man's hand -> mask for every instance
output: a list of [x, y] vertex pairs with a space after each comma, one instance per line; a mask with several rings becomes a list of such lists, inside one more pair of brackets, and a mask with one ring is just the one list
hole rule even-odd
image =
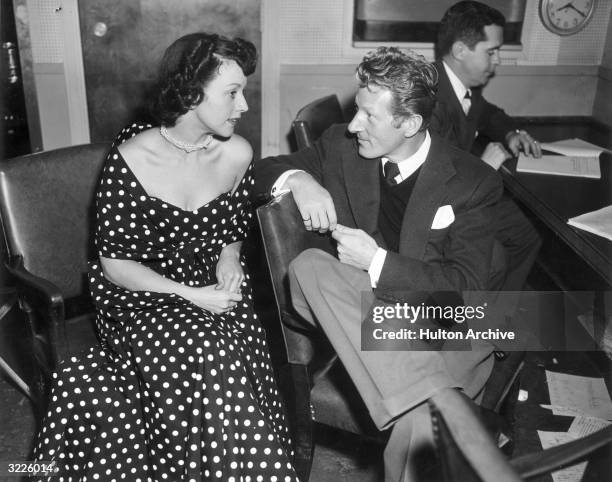
[[490, 142], [486, 147], [481, 157], [483, 161], [496, 170], [508, 159], [512, 157], [510, 153], [505, 149], [501, 143], [495, 142]]
[[361, 229], [354, 229], [338, 224], [332, 233], [332, 237], [337, 241], [337, 247], [339, 260], [343, 263], [351, 265], [361, 269], [368, 270], [378, 248], [376, 241]]
[[519, 155], [519, 151], [522, 150], [526, 155], [536, 157], [541, 157], [541, 149], [539, 143], [523, 130], [510, 131], [506, 136], [506, 144], [515, 157]]
[[302, 171], [291, 174], [284, 185], [289, 188], [293, 194], [294, 199], [302, 217], [306, 229], [310, 231], [318, 231], [322, 233], [329, 230], [332, 231], [336, 228], [337, 218], [332, 198], [328, 191], [324, 188], [308, 173]]

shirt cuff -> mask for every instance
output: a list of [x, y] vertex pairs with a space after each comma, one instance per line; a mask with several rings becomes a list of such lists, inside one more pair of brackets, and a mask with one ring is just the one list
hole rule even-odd
[[279, 177], [273, 185], [271, 192], [272, 197], [277, 197], [281, 195], [290, 191], [290, 189], [286, 188], [282, 189], [282, 188], [289, 176], [297, 172], [304, 172], [301, 170], [297, 169], [294, 169], [283, 172]]
[[368, 273], [370, 277], [371, 285], [372, 288], [376, 288], [379, 280], [386, 257], [387, 251], [379, 247], [376, 252], [368, 269]]

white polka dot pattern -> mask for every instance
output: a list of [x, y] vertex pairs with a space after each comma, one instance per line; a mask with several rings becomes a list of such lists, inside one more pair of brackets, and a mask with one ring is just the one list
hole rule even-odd
[[[89, 285], [97, 308], [96, 328], [102, 346], [62, 364], [55, 376], [49, 408], [35, 446], [36, 460], [56, 460], [64, 480], [88, 480], [297, 481], [291, 462], [292, 450], [280, 397], [274, 380], [264, 332], [254, 311], [248, 275], [242, 286], [243, 299], [231, 313], [217, 316], [173, 294], [126, 290], [106, 280], [98, 263], [91, 264]], [[114, 145], [104, 167], [97, 195], [97, 219], [96, 242], [101, 256], [137, 260], [164, 276], [191, 286], [203, 286], [215, 283], [215, 266], [222, 246], [243, 239], [252, 216], [247, 198], [252, 179], [250, 167], [235, 193], [225, 193], [194, 211], [185, 211], [159, 199], [148, 196]], [[126, 139], [150, 126], [136, 125], [124, 130], [119, 139]]]

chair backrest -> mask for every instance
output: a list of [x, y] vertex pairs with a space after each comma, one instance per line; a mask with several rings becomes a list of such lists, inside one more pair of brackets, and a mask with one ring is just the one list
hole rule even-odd
[[318, 248], [335, 255], [335, 249], [330, 235], [307, 231], [304, 227], [303, 222], [291, 193], [287, 193], [258, 208], [257, 213], [266, 257], [278, 309], [282, 318], [284, 314], [292, 311], [287, 275], [289, 263], [303, 251], [309, 248]]
[[467, 482], [477, 482], [493, 480], [504, 482], [517, 482], [521, 480], [498, 448], [495, 442], [478, 417], [474, 403], [464, 394], [453, 388], [446, 388], [439, 391], [428, 401], [431, 411], [434, 439], [444, 481], [460, 480]]
[[86, 292], [86, 281], [87, 261], [95, 256], [93, 243], [94, 195], [101, 167], [111, 144], [97, 143], [58, 149], [14, 158], [0, 163], [0, 211], [8, 256], [22, 255], [25, 266], [30, 272], [54, 283], [66, 298], [74, 297]]
[[345, 122], [344, 115], [337, 96], [332, 94], [314, 101], [301, 108], [298, 112], [292, 125], [298, 149], [301, 149], [309, 146], [320, 137], [323, 132], [332, 125]]
[[[493, 480], [503, 482], [513, 482], [525, 480], [540, 476], [574, 464], [590, 456], [603, 457], [604, 462], [610, 460], [599, 451], [604, 447], [612, 447], [612, 426], [608, 426], [586, 436], [540, 451], [523, 455], [511, 460], [507, 460], [476, 414], [473, 402], [461, 392], [452, 388], [446, 388], [437, 392], [428, 401], [431, 412], [434, 440], [443, 475], [442, 481], [451, 481], [481, 482]], [[609, 463], [607, 469], [601, 480], [609, 480]]]
[[281, 320], [288, 313], [292, 313], [291, 296], [287, 276], [289, 265], [299, 253], [309, 248], [318, 248], [332, 254], [336, 252], [330, 235], [307, 231], [291, 193], [285, 193], [257, 209], [257, 215], [267, 261], [277, 306]]

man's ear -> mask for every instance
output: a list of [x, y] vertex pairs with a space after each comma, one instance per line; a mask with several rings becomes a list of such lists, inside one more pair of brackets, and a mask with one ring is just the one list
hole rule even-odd
[[455, 59], [459, 61], [462, 60], [467, 50], [469, 50], [468, 46], [463, 42], [458, 40], [454, 42], [451, 48], [451, 54]]
[[413, 114], [404, 120], [402, 124], [402, 128], [404, 129], [404, 137], [408, 138], [412, 137], [419, 132], [423, 123], [423, 119], [421, 115]]

